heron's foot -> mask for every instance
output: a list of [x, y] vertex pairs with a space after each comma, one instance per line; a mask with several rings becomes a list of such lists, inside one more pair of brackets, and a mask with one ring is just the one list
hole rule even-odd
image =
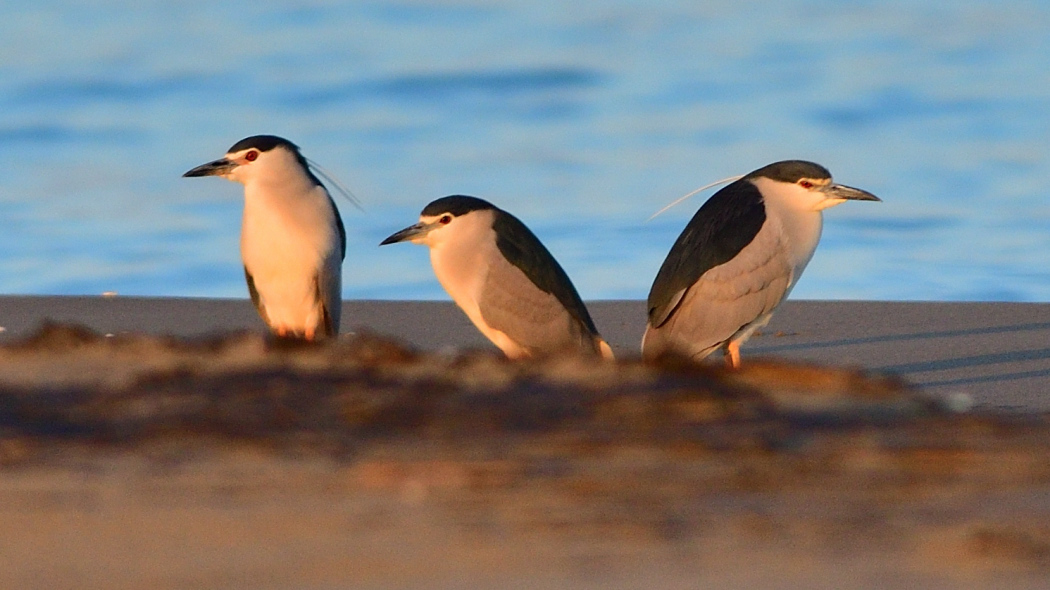
[[739, 349], [741, 345], [737, 342], [731, 342], [724, 347], [724, 355], [726, 367], [729, 369], [735, 370], [740, 368], [740, 354]]

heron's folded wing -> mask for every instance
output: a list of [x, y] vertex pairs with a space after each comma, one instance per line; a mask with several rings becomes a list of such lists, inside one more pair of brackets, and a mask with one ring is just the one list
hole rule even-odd
[[[492, 290], [493, 303], [504, 295], [505, 285], [515, 285], [516, 293], [510, 291], [507, 295], [520, 297], [522, 301], [517, 305], [534, 308], [531, 313], [539, 313], [538, 309], [544, 309], [542, 313], [558, 317], [558, 323], [567, 317], [570, 325], [562, 331], [577, 339], [585, 335], [589, 342], [599, 334], [589, 313], [568, 276], [557, 261], [535, 235], [519, 219], [504, 211], [498, 209], [494, 221], [494, 229], [497, 237], [496, 244], [500, 254], [501, 263], [495, 267], [486, 283], [485, 292]], [[487, 313], [482, 305], [482, 314]]]
[[505, 334], [523, 348], [534, 354], [543, 354], [569, 349], [577, 349], [586, 342], [595, 347], [592, 333], [554, 294], [541, 289], [518, 267], [499, 255], [488, 270], [478, 303], [481, 315], [489, 326]]
[[718, 191], [698, 210], [675, 242], [657, 274], [648, 297], [649, 326], [656, 327], [663, 325], [681, 304], [688, 290], [709, 270], [734, 258], [755, 238], [766, 219], [762, 197], [756, 186], [747, 180], [738, 180]]
[[756, 321], [764, 321], [786, 295], [794, 280], [786, 251], [773, 232], [760, 232], [752, 243], [741, 251], [733, 260], [708, 270], [688, 290], [673, 319], [662, 328], [671, 330], [674, 341], [689, 342], [689, 349], [694, 353], [719, 345]]

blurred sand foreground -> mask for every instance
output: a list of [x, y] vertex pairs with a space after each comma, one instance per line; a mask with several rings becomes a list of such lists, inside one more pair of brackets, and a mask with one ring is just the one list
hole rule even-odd
[[23, 342], [7, 342], [0, 355], [0, 588], [698, 588], [1045, 588], [1050, 581], [1050, 419], [1043, 413], [954, 412], [957, 398], [915, 389], [896, 377], [861, 371], [752, 360], [736, 375], [669, 360], [659, 366], [567, 360], [509, 363], [488, 352], [450, 354], [417, 352], [363, 332], [326, 346], [288, 345], [247, 332], [194, 340], [138, 335], [103, 336], [86, 330], [54, 326]]

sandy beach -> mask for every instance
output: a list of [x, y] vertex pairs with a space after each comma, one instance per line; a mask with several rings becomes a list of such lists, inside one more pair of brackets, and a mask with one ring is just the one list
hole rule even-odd
[[[1046, 415], [1050, 306], [1035, 304], [791, 302], [745, 350], [745, 368], [737, 374], [675, 361], [649, 366], [632, 358], [642, 330], [642, 301], [591, 303], [595, 321], [623, 360], [613, 364], [566, 358], [513, 364], [498, 357], [451, 304], [440, 302], [346, 302], [343, 328], [357, 333], [320, 347], [270, 342], [248, 301], [77, 297], [0, 297], [0, 497], [0, 588], [698, 588], [1042, 588], [1050, 574], [1050, 418]], [[37, 333], [44, 319], [61, 325]]]

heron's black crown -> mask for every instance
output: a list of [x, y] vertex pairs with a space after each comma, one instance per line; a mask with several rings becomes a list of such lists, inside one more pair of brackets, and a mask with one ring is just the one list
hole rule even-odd
[[300, 153], [297, 145], [281, 137], [270, 135], [255, 135], [243, 139], [234, 144], [226, 153], [234, 153], [251, 148], [257, 149], [263, 153], [280, 146], [286, 147], [296, 153]]
[[751, 172], [744, 177], [749, 179], [762, 177], [777, 181], [794, 183], [801, 179], [831, 179], [831, 174], [827, 169], [820, 165], [812, 162], [799, 160], [787, 160], [773, 163]]
[[239, 141], [230, 148], [227, 153], [234, 153], [248, 149], [256, 149], [262, 152], [267, 152], [278, 147], [284, 147], [290, 150], [294, 154], [296, 159], [313, 184], [319, 186], [324, 186], [320, 179], [312, 171], [309, 161], [301, 153], [298, 146], [288, 140], [278, 136], [270, 135], [257, 135], [245, 138]]
[[436, 216], [444, 213], [448, 213], [457, 217], [473, 211], [497, 209], [496, 207], [487, 201], [475, 197], [460, 195], [451, 195], [436, 200], [428, 204], [421, 213], [422, 216]]

